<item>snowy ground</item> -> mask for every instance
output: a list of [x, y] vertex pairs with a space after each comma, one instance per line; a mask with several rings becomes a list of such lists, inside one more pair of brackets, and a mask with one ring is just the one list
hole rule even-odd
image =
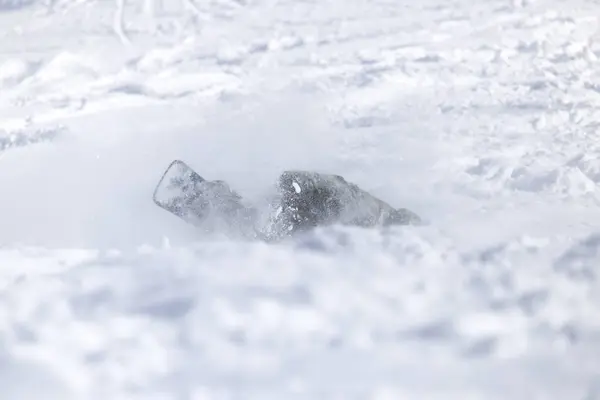
[[[581, 0], [394, 1], [390, 0], [198, 0], [195, 11], [174, 0], [156, 3], [153, 19], [133, 0], [126, 4], [124, 31], [118, 36], [112, 29], [116, 4], [106, 0], [70, 1], [0, 0], [0, 392], [5, 399], [262, 399], [517, 399], [600, 400], [600, 4]], [[376, 231], [332, 227], [292, 242], [273, 245], [198, 238], [192, 229], [151, 204], [153, 186], [171, 159], [182, 158], [208, 179], [224, 179], [250, 199], [264, 193], [283, 168], [305, 168], [338, 173], [394, 204], [414, 210], [429, 221], [428, 226]]]

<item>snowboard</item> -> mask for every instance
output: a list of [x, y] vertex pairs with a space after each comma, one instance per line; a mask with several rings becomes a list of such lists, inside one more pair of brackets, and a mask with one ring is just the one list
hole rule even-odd
[[253, 209], [242, 203], [242, 197], [230, 188], [223, 180], [207, 180], [197, 173], [187, 164], [180, 160], [174, 160], [166, 169], [155, 188], [153, 195], [153, 200], [156, 205], [180, 218], [184, 221], [208, 233], [224, 233], [230, 236], [252, 236]]

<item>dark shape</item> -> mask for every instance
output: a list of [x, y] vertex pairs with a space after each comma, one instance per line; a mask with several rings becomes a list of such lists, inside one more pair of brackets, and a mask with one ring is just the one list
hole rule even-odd
[[244, 204], [240, 195], [234, 191], [223, 181], [207, 181], [182, 161], [176, 160], [169, 166], [155, 189], [154, 200], [156, 204], [207, 232], [221, 232], [231, 236], [262, 239], [268, 241], [274, 241], [322, 226], [335, 224], [371, 227], [397, 225], [419, 224], [421, 220], [417, 215], [407, 209], [396, 209], [353, 184], [348, 182], [342, 176], [305, 171], [286, 171], [281, 174], [276, 185], [278, 195], [269, 205], [269, 213], [268, 222], [260, 226], [257, 208]]
[[233, 190], [223, 181], [208, 181], [203, 178], [182, 161], [176, 160], [169, 165], [154, 191], [153, 200], [159, 206], [208, 233], [217, 232], [222, 232], [229, 235], [246, 236], [253, 234], [252, 226], [255, 210], [243, 204], [241, 196]]

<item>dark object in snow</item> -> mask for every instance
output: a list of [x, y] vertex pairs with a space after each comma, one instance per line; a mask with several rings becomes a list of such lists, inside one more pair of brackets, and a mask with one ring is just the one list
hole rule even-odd
[[336, 224], [366, 227], [418, 224], [422, 221], [417, 215], [407, 209], [396, 209], [353, 184], [348, 182], [342, 176], [305, 171], [286, 171], [281, 174], [276, 185], [277, 195], [268, 202], [266, 217], [262, 216], [259, 208], [245, 204], [241, 196], [230, 188], [223, 180], [209, 181], [203, 178], [182, 161], [176, 160], [171, 163], [156, 187], [153, 198], [156, 204], [206, 232], [219, 232], [231, 236], [275, 241], [321, 226]]

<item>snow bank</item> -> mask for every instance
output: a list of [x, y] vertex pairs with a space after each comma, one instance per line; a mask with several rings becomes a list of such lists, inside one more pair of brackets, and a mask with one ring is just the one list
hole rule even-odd
[[[20, 265], [2, 270], [2, 325], [11, 373], [18, 374], [17, 364], [37, 365], [41, 377], [58, 389], [76, 394], [77, 398], [150, 398], [160, 392], [165, 399], [204, 394], [212, 398], [274, 398], [281, 395], [369, 398], [386, 392], [411, 397], [434, 385], [453, 397], [466, 384], [477, 398], [492, 395], [485, 383], [461, 374], [460, 370], [474, 363], [482, 366], [481, 377], [506, 385], [525, 371], [514, 363], [519, 360], [539, 366], [554, 358], [564, 360], [545, 372], [521, 381], [516, 398], [582, 392], [577, 378], [567, 375], [557, 381], [547, 377], [561, 375], [569, 362], [577, 360], [577, 349], [584, 344], [593, 346], [599, 313], [596, 307], [598, 287], [580, 279], [564, 282], [563, 270], [551, 262], [536, 262], [537, 253], [556, 243], [527, 237], [495, 248], [468, 254], [459, 253], [446, 239], [430, 229], [397, 229], [384, 232], [332, 228], [320, 231], [291, 243], [273, 246], [240, 242], [232, 252], [231, 242], [209, 241], [190, 247], [141, 248], [133, 252], [53, 251], [32, 248], [0, 251], [2, 265]], [[580, 375], [593, 372], [593, 358], [579, 358]], [[573, 263], [571, 253], [581, 253], [576, 247], [557, 260], [556, 265]], [[429, 368], [419, 361], [434, 356], [443, 362]], [[591, 268], [597, 258], [576, 256]]]

